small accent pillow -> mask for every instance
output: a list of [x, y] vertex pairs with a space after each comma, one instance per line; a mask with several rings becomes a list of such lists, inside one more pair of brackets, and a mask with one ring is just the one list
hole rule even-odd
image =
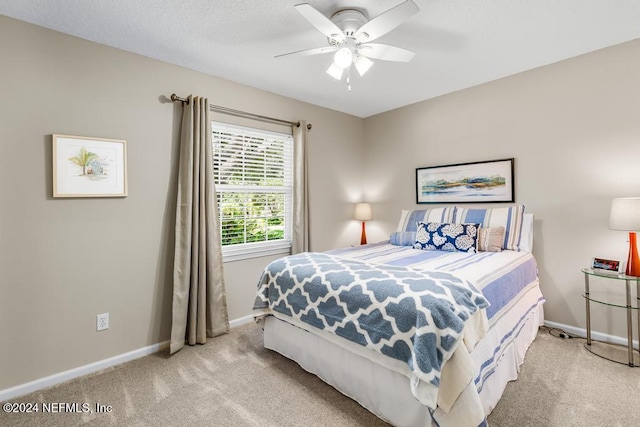
[[416, 240], [416, 232], [393, 232], [390, 236], [390, 242], [392, 245], [403, 246], [413, 246]]
[[477, 253], [478, 224], [468, 224], [436, 223], [430, 222], [426, 223], [420, 222], [416, 234], [416, 240], [413, 247], [416, 249], [429, 250], [439, 250], [453, 252], [458, 251], [472, 253]]
[[479, 228], [478, 233], [478, 251], [495, 252], [502, 252], [502, 245], [504, 238], [505, 228], [501, 226], [500, 227], [488, 228]]

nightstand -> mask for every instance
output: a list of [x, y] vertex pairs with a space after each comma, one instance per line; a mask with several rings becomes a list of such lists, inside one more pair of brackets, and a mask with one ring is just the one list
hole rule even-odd
[[[638, 332], [640, 338], [640, 277], [636, 277], [610, 272], [602, 272], [585, 267], [582, 271], [584, 273], [585, 287], [584, 297], [586, 306], [586, 319], [587, 341], [585, 348], [592, 353], [608, 360], [634, 367], [640, 366], [640, 350], [638, 350], [638, 355], [635, 355], [633, 345], [633, 329], [632, 322], [634, 310], [637, 318]], [[590, 304], [591, 302], [605, 305], [616, 308], [622, 308], [626, 309], [627, 324], [627, 351], [628, 361], [616, 360], [606, 356], [600, 351], [592, 346], [591, 331], [591, 319]], [[608, 281], [610, 285], [615, 285], [617, 286], [626, 285], [626, 295], [617, 295], [604, 292], [590, 292], [590, 285], [589, 281], [591, 277], [595, 277], [602, 278]], [[632, 304], [631, 285], [632, 280], [636, 282], [636, 286], [635, 305]]]

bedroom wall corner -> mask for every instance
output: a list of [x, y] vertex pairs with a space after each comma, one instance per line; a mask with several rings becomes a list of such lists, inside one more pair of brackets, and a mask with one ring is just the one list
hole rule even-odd
[[[525, 204], [527, 211], [535, 214], [533, 252], [538, 260], [542, 292], [546, 295], [545, 318], [553, 322], [585, 328], [582, 269], [595, 256], [626, 260], [626, 233], [607, 229], [611, 198], [640, 195], [640, 122], [636, 119], [640, 106], [640, 40], [635, 40], [371, 117], [365, 118], [366, 159], [365, 174], [366, 190], [376, 210], [377, 228], [368, 228], [372, 239], [384, 239], [395, 226], [401, 209], [428, 208], [433, 205], [415, 205], [415, 169], [419, 167], [515, 157], [516, 201]], [[592, 319], [594, 329], [606, 334], [626, 337], [624, 313], [596, 307]]]

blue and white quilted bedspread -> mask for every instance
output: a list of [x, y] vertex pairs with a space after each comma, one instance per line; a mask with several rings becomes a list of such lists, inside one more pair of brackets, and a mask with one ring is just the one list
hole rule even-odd
[[488, 306], [488, 302], [474, 285], [449, 273], [417, 271], [405, 267], [367, 263], [324, 253], [303, 253], [282, 258], [271, 263], [265, 269], [259, 283], [254, 308], [255, 315], [273, 314], [281, 318], [290, 318], [324, 331], [333, 333], [390, 358], [406, 363], [412, 375], [438, 388], [443, 365], [451, 356], [461, 340], [465, 323], [474, 313]]

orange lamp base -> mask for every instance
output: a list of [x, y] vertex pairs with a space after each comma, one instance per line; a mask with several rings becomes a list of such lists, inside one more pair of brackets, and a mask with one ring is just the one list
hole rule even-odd
[[638, 254], [637, 245], [637, 239], [636, 232], [630, 230], [629, 235], [629, 251], [626, 269], [626, 275], [636, 277], [640, 277], [640, 258]]
[[[362, 226], [361, 239], [360, 244], [362, 245], [367, 244], [366, 232], [365, 227], [365, 221], [362, 221]], [[639, 262], [640, 264], [640, 261]]]

